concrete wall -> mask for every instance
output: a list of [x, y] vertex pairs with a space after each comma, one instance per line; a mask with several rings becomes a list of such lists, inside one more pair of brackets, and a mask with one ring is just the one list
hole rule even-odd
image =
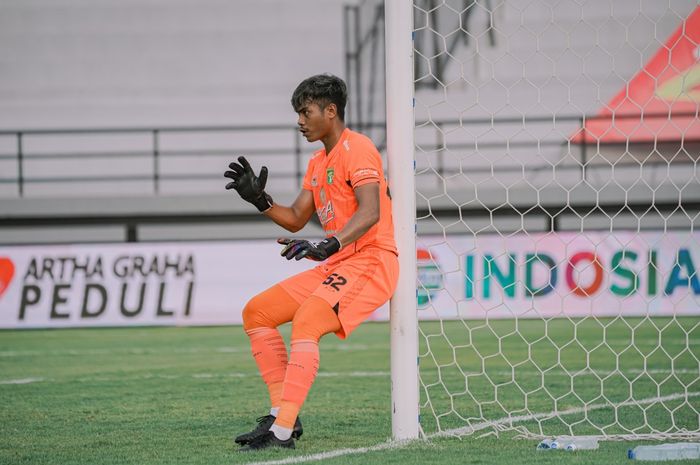
[[323, 72], [342, 73], [342, 0], [235, 0], [0, 0], [0, 128], [137, 126], [295, 123], [288, 99], [297, 83], [309, 75]]

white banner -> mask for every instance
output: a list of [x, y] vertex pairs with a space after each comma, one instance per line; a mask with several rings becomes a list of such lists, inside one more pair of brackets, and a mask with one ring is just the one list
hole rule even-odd
[[700, 261], [700, 234], [685, 232], [625, 232], [607, 233], [588, 232], [521, 235], [505, 237], [493, 235], [474, 238], [470, 236], [425, 236], [418, 239], [418, 293], [419, 315], [420, 319], [451, 318], [477, 319], [490, 318], [534, 318], [564, 316], [579, 317], [590, 315], [603, 316], [663, 316], [700, 314], [700, 277], [697, 272]]
[[[420, 319], [453, 318], [534, 318], [559, 316], [672, 315], [700, 315], [700, 277], [696, 271], [700, 258], [700, 233], [644, 233], [556, 233], [507, 237], [423, 236], [418, 239], [418, 303]], [[0, 328], [154, 325], [205, 325], [240, 324], [242, 307], [254, 295], [281, 280], [317, 264], [307, 260], [289, 262], [278, 254], [281, 248], [272, 240], [255, 241], [0, 247]], [[388, 305], [376, 310], [371, 320], [388, 320]]]
[[0, 327], [7, 328], [146, 325], [212, 325], [241, 323], [241, 312], [248, 299], [282, 279], [314, 266], [309, 260], [289, 261], [279, 255], [281, 247], [272, 240], [217, 243], [165, 243], [0, 247]]

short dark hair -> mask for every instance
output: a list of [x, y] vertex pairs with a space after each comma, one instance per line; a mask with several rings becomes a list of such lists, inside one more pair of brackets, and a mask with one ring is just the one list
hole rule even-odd
[[337, 113], [341, 121], [344, 121], [345, 109], [347, 98], [347, 88], [345, 82], [341, 79], [331, 74], [322, 74], [309, 77], [300, 83], [295, 90], [291, 99], [291, 103], [296, 113], [304, 106], [309, 103], [317, 103], [322, 110], [330, 103], [336, 104]]

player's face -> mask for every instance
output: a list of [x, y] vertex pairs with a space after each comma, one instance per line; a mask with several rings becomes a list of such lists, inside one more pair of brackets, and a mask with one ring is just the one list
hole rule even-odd
[[297, 123], [300, 131], [309, 143], [320, 140], [324, 138], [331, 127], [331, 113], [328, 105], [322, 110], [318, 104], [309, 102], [299, 109]]

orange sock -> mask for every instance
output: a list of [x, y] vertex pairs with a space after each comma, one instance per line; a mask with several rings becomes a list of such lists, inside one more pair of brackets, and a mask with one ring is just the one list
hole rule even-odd
[[342, 325], [329, 303], [319, 297], [311, 296], [301, 305], [295, 314], [292, 323], [291, 349], [285, 377], [280, 409], [274, 424], [291, 431], [294, 425], [299, 412], [316, 377], [319, 367], [320, 359], [318, 342], [323, 335], [339, 330]]
[[[270, 405], [274, 408], [278, 408], [281, 404], [282, 400], [282, 396], [284, 384], [283, 380], [278, 382], [274, 382], [267, 384], [270, 400]], [[286, 366], [285, 371], [286, 373]]]
[[277, 417], [274, 424], [290, 430], [293, 430], [295, 423], [301, 407], [301, 404], [296, 403], [292, 401], [287, 401], [283, 400]]
[[275, 285], [252, 298], [246, 305], [242, 313], [244, 330], [250, 337], [252, 352], [264, 381], [268, 388], [272, 408], [280, 407], [287, 362], [287, 353], [284, 342], [279, 333], [275, 328], [284, 323], [292, 320], [299, 305], [281, 286]]
[[293, 428], [300, 409], [315, 379], [319, 366], [319, 355], [318, 342], [311, 340], [300, 340], [292, 342], [289, 362], [287, 366], [282, 397], [281, 407], [275, 423], [283, 428]]
[[271, 405], [273, 407], [277, 407], [281, 405], [283, 385], [288, 362], [286, 347], [283, 339], [277, 329], [269, 328], [253, 328], [245, 331], [249, 335], [253, 356], [263, 379], [268, 387]]

